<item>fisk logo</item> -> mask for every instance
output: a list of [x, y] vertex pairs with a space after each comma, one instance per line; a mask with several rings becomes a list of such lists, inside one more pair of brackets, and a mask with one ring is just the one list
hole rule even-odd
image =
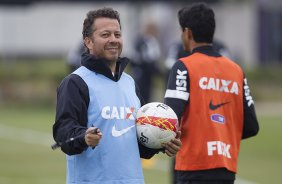
[[112, 106], [114, 107], [106, 106], [102, 108], [101, 116], [105, 119], [122, 119], [135, 120], [134, 114], [135, 110], [135, 108], [133, 107], [120, 107]]
[[229, 151], [231, 146], [230, 145], [220, 141], [209, 141], [211, 142], [207, 142], [208, 154], [210, 156], [216, 155], [214, 154], [225, 156], [223, 157], [231, 158], [230, 152]]
[[187, 77], [186, 74], [187, 76], [187, 71], [180, 71], [178, 68], [177, 72], [176, 81], [176, 90], [182, 91], [186, 91], [187, 90], [186, 87], [187, 89], [187, 84], [186, 79], [187, 81]]
[[248, 103], [249, 108], [252, 104], [254, 104], [254, 102], [250, 93], [250, 90], [248, 85], [247, 80], [248, 79], [244, 78], [244, 91], [245, 95], [244, 93], [246, 99]]

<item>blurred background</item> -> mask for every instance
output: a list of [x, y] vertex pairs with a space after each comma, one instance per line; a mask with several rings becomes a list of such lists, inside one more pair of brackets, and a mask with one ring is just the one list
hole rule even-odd
[[[60, 151], [52, 151], [50, 146], [53, 142], [52, 135], [52, 127], [55, 115], [56, 95], [56, 89], [62, 79], [79, 65], [82, 41], [82, 25], [87, 11], [103, 7], [112, 7], [120, 12], [124, 43], [123, 56], [129, 57], [132, 61], [127, 70], [136, 80], [142, 88], [147, 102], [156, 101], [163, 101], [167, 76], [170, 68], [175, 61], [180, 43], [180, 29], [177, 18], [177, 11], [182, 7], [198, 1], [170, 1], [166, 0], [152, 1], [129, 1], [67, 0], [0, 0], [0, 184], [54, 184], [65, 183], [65, 155]], [[280, 142], [282, 126], [282, 1], [278, 0], [210, 0], [206, 3], [211, 5], [215, 12], [217, 24], [215, 38], [221, 47], [222, 54], [231, 58], [243, 68], [248, 79], [254, 100], [261, 129], [257, 137], [242, 142], [237, 179], [236, 184], [258, 184], [281, 183], [282, 175], [282, 147]], [[142, 161], [147, 184], [163, 183], [170, 184], [171, 168], [171, 160], [164, 155], [158, 155], [150, 160]], [[146, 42], [144, 38], [151, 38], [150, 44]], [[147, 45], [147, 50], [140, 45]]]

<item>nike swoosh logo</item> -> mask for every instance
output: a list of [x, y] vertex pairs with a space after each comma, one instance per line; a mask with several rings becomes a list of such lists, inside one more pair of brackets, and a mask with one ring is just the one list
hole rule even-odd
[[211, 110], [215, 110], [224, 105], [229, 103], [231, 102], [226, 102], [214, 105], [212, 102], [212, 99], [209, 104], [210, 111]]
[[126, 133], [136, 125], [133, 125], [121, 130], [117, 130], [115, 124], [112, 128], [112, 136], [117, 137], [121, 136]]

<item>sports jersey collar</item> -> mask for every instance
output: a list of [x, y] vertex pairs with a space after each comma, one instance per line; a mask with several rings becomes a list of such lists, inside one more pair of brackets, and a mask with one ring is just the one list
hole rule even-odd
[[216, 57], [220, 57], [221, 55], [217, 52], [215, 51], [213, 47], [209, 45], [207, 45], [203, 46], [197, 47], [193, 49], [192, 54], [197, 53], [197, 52], [200, 53], [210, 56]]
[[119, 58], [116, 65], [116, 70], [115, 75], [114, 77], [110, 69], [106, 64], [106, 63], [105, 59], [97, 58], [94, 55], [86, 53], [83, 53], [81, 57], [82, 58], [81, 62], [82, 66], [84, 66], [90, 70], [91, 70], [98, 73], [103, 75], [112, 80], [117, 81], [119, 80], [126, 66], [129, 62], [129, 59], [124, 57], [125, 58]]

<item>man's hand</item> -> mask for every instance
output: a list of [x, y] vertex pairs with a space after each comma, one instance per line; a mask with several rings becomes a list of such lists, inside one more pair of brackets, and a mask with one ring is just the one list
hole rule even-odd
[[96, 127], [91, 127], [87, 129], [85, 135], [85, 141], [88, 146], [93, 147], [97, 146], [99, 142], [102, 137], [102, 133], [101, 133], [100, 129], [99, 129]]
[[181, 133], [182, 132], [178, 131], [177, 132], [175, 139], [173, 139], [169, 142], [165, 144], [164, 143], [165, 153], [170, 157], [174, 157], [180, 149], [182, 145], [181, 140], [180, 142], [180, 137]]

